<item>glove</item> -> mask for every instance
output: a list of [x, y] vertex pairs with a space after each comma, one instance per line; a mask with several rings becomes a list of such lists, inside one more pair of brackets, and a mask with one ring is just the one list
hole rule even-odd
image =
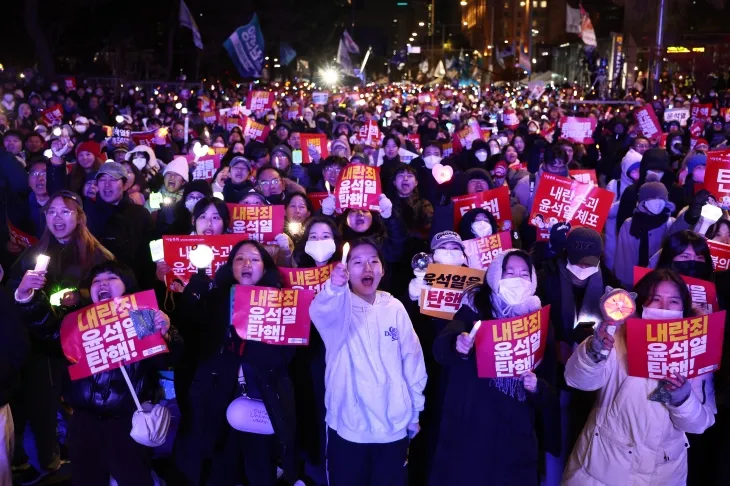
[[[651, 395], [650, 400], [668, 404], [675, 407], [682, 405], [687, 399], [691, 392], [691, 386], [689, 380], [685, 377], [676, 373], [675, 376], [670, 379], [673, 381], [666, 380], [662, 380]], [[682, 386], [677, 386], [680, 382]]]
[[565, 247], [567, 240], [567, 235], [571, 228], [570, 223], [562, 222], [554, 225], [550, 230], [550, 239], [549, 241], [550, 251], [552, 255], [556, 255], [562, 252]]
[[324, 215], [331, 216], [335, 213], [336, 201], [334, 195], [328, 195], [322, 202], [322, 212]]
[[290, 248], [290, 243], [291, 241], [288, 235], [287, 235], [283, 233], [279, 233], [281, 234], [276, 235], [274, 239], [277, 244], [282, 250], [289, 251], [291, 247]]
[[391, 201], [382, 193], [379, 200], [380, 211], [381, 215], [384, 219], [390, 218], [392, 214], [392, 208], [393, 206]]
[[408, 290], [410, 299], [414, 302], [420, 300], [421, 290], [424, 289], [428, 290], [431, 287], [423, 281], [419, 281], [419, 279], [414, 277], [409, 283]]
[[697, 223], [701, 215], [702, 209], [707, 202], [711, 195], [709, 191], [703, 189], [696, 194], [693, 201], [689, 206], [685, 214], [685, 220], [688, 224], [693, 225]]

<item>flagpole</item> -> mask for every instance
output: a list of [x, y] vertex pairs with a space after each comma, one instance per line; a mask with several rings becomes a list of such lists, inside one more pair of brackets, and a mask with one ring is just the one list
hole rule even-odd
[[658, 8], [658, 21], [657, 28], [656, 43], [654, 55], [653, 78], [651, 85], [646, 87], [654, 92], [650, 94], [658, 94], [660, 91], [660, 82], [663, 53], [664, 23], [666, 8], [666, 0], [660, 0]]

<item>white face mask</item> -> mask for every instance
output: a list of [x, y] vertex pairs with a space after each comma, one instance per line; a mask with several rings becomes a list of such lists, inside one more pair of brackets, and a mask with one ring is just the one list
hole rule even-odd
[[483, 237], [488, 236], [492, 234], [492, 228], [491, 224], [487, 221], [482, 220], [480, 221], [475, 221], [471, 226], [472, 233], [479, 237]]
[[143, 170], [147, 163], [146, 158], [142, 156], [143, 157], [137, 157], [133, 158], [132, 162], [135, 167], [139, 170]]
[[431, 155], [423, 158], [425, 165], [429, 170], [431, 169], [442, 160], [442, 157], [435, 155]]
[[663, 320], [668, 319], [678, 319], [683, 318], [683, 310], [672, 310], [657, 308], [644, 307], [642, 313], [642, 319], [659, 319]]
[[530, 292], [531, 282], [519, 277], [515, 277], [511, 278], [506, 278], [499, 281], [499, 286], [498, 295], [509, 305], [516, 305], [521, 303], [531, 294]]
[[487, 158], [487, 152], [484, 150], [480, 150], [475, 153], [476, 158], [481, 162], [485, 162]]
[[200, 199], [196, 198], [193, 198], [189, 197], [185, 202], [185, 206], [190, 213], [192, 214], [195, 206]]
[[644, 201], [644, 205], [649, 212], [656, 215], [660, 214], [664, 209], [666, 205], [665, 201], [661, 199], [649, 199], [651, 200]]
[[88, 128], [89, 127], [83, 124], [77, 124], [73, 126], [75, 127], [74, 128], [77, 133], [82, 134], [86, 132]]
[[433, 252], [434, 261], [440, 264], [460, 266], [465, 263], [465, 259], [463, 251], [457, 250], [438, 249]]
[[658, 181], [662, 181], [661, 180], [664, 174], [664, 171], [661, 171], [647, 170], [646, 177], [646, 182]]
[[310, 240], [305, 243], [305, 253], [312, 257], [317, 262], [325, 262], [329, 260], [335, 252], [336, 246], [333, 239], [327, 239], [323, 240]]
[[213, 147], [218, 148], [223, 148], [225, 146], [223, 142], [214, 142], [212, 145]]
[[599, 271], [599, 267], [595, 266], [584, 268], [568, 263], [566, 267], [575, 277], [582, 281], [590, 277]]

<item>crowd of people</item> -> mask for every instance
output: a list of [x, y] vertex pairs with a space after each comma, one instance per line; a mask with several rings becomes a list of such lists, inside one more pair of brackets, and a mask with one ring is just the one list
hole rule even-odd
[[[629, 376], [625, 326], [611, 333], [598, 308], [607, 287], [634, 291], [637, 318], [680, 319], [710, 312], [693, 302], [683, 276], [715, 283], [720, 309], [728, 309], [727, 272], [715, 271], [707, 241], [730, 243], [728, 207], [702, 187], [708, 152], [727, 146], [730, 124], [721, 113], [730, 103], [728, 92], [662, 93], [646, 101], [638, 94], [621, 102], [585, 104], [579, 88], [511, 85], [466, 88], [399, 84], [332, 90], [324, 103], [307, 83], [143, 89], [90, 85], [79, 83], [5, 83], [0, 90], [0, 202], [3, 281], [0, 328], [0, 486], [38, 484], [70, 462], [73, 485], [233, 485], [432, 486], [522, 485], [727, 484], [722, 458], [730, 457], [730, 384], [724, 369], [696, 377], [671, 372], [662, 380]], [[159, 299], [153, 322], [170, 352], [124, 366], [130, 384], [118, 368], [71, 381], [59, 338], [63, 317], [87, 305], [152, 288]], [[332, 271], [308, 310], [312, 325], [308, 346], [279, 346], [240, 338], [231, 321], [231, 289], [235, 286], [284, 287], [279, 268], [320, 268], [332, 265]], [[172, 235], [221, 235], [231, 233], [232, 215], [228, 205], [284, 206], [284, 230], [267, 243], [241, 237], [213, 277], [199, 271], [172, 292], [169, 263], [151, 258], [150, 242]], [[479, 378], [475, 353], [474, 322], [524, 316], [550, 304], [546, 352], [538, 366], [514, 378]], [[452, 320], [421, 314], [418, 301], [428, 284], [413, 274], [412, 257], [425, 252], [435, 264], [469, 266], [464, 242], [508, 230], [511, 247], [494, 256], [482, 283], [467, 288]], [[595, 170], [597, 184], [615, 195], [603, 231], [563, 223], [537, 229], [531, 217], [535, 194], [545, 173], [566, 177], [576, 169]], [[161, 470], [158, 454], [129, 436], [137, 393], [140, 401], [160, 401], [160, 372], [174, 375], [174, 401], [180, 415], [170, 456]], [[377, 167], [382, 189], [375, 209], [341, 209], [334, 193], [343, 170], [353, 164]], [[662, 121], [665, 109], [711, 104], [707, 118], [661, 123], [666, 137], [647, 138], [634, 113], [647, 102]], [[226, 411], [242, 391], [264, 404], [274, 434], [240, 431]], [[453, 198], [503, 187], [509, 189], [511, 214], [500, 224], [491, 210], [476, 206], [455, 221]], [[593, 143], [577, 143], [561, 136], [562, 116], [594, 118]], [[202, 146], [222, 157], [211, 178], [194, 178], [198, 158], [189, 156]], [[254, 90], [274, 93], [269, 107], [245, 109]], [[476, 124], [484, 136], [458, 147], [453, 135]], [[236, 121], [249, 119], [269, 129], [265, 139], [254, 136]], [[702, 215], [707, 204], [722, 208], [723, 216], [707, 228]], [[307, 134], [325, 135], [327, 148], [300, 142]], [[51, 257], [47, 270], [36, 270], [38, 254]], [[651, 270], [635, 283], [636, 266]], [[134, 133], [149, 134], [145, 143], [135, 143]], [[69, 288], [57, 303], [50, 296]]]

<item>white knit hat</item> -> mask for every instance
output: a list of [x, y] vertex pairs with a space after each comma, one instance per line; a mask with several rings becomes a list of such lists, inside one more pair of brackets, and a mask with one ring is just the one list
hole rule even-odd
[[189, 166], [187, 160], [183, 157], [180, 156], [173, 159], [165, 168], [163, 172], [163, 176], [170, 172], [175, 173], [179, 175], [187, 182], [189, 181]]

